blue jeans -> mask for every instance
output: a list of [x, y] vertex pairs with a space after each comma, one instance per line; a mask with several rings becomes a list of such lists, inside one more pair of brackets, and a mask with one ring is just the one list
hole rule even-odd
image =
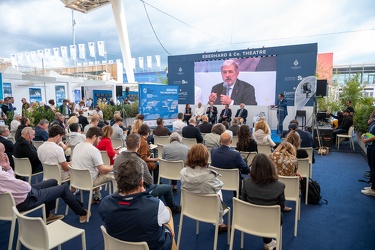
[[158, 184], [154, 184], [150, 186], [149, 189], [154, 189], [151, 191], [151, 195], [155, 197], [160, 196], [158, 197], [163, 196], [166, 204], [171, 210], [173, 209], [175, 205], [171, 186], [170, 186], [166, 184], [162, 184], [156, 185]]
[[38, 206], [45, 203], [47, 216], [49, 215], [50, 211], [54, 209], [56, 203], [56, 199], [61, 197], [68, 206], [77, 214], [81, 214], [83, 210], [81, 203], [78, 201], [69, 189], [69, 186], [66, 184], [61, 185], [57, 185], [57, 181], [55, 179], [51, 179], [33, 185], [25, 201], [17, 205], [17, 208], [20, 212], [29, 210]]

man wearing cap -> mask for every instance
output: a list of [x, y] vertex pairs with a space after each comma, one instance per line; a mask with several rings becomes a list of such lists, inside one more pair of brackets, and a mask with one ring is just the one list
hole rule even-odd
[[344, 118], [342, 122], [337, 128], [333, 130], [333, 140], [334, 144], [336, 142], [336, 138], [337, 134], [347, 134], [349, 130], [349, 129], [353, 124], [353, 119], [351, 115], [350, 114], [350, 110], [347, 109], [343, 111]]

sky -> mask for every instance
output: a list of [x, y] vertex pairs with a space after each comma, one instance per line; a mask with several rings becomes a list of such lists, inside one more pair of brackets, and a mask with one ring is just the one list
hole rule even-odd
[[[132, 58], [153, 56], [153, 65], [155, 65], [155, 55], [160, 55], [163, 70], [167, 65], [168, 55], [178, 55], [255, 48], [311, 43], [318, 43], [318, 53], [334, 53], [334, 65], [341, 65], [375, 63], [375, 0], [314, 0], [301, 0], [297, 1], [287, 0], [233, 0], [229, 1], [213, 0], [123, 0], [124, 9], [127, 23]], [[69, 45], [73, 44], [72, 33], [72, 11], [66, 8], [60, 0], [0, 0], [0, 57], [8, 58], [13, 54]], [[111, 5], [107, 5], [87, 14], [74, 11], [76, 44], [100, 41], [105, 41], [108, 58], [114, 60], [122, 58], [115, 22]], [[99, 56], [96, 60], [105, 60]]]

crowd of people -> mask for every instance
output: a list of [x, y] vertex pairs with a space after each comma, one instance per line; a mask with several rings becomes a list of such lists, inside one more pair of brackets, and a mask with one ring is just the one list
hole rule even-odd
[[[50, 223], [65, 216], [52, 214], [56, 198], [61, 197], [78, 216], [81, 223], [85, 223], [90, 215], [75, 196], [78, 190], [69, 188], [67, 184], [57, 186], [57, 180], [49, 180], [30, 185], [23, 177], [14, 175], [13, 169], [17, 168], [12, 158], [29, 158], [33, 173], [43, 172], [43, 164], [56, 164], [60, 165], [62, 181], [68, 179], [70, 168], [85, 169], [89, 170], [95, 186], [115, 181], [118, 191], [103, 198], [100, 188], [94, 190], [93, 204], [99, 204], [99, 214], [109, 234], [118, 239], [128, 241], [146, 241], [150, 249], [176, 249], [172, 215], [181, 212], [181, 206], [175, 203], [174, 196], [179, 193], [177, 181], [172, 181], [172, 185], [158, 183], [159, 158], [170, 161], [182, 160], [185, 166], [181, 171], [181, 187], [190, 192], [204, 194], [217, 194], [221, 200], [219, 233], [228, 232], [228, 227], [222, 217], [225, 206], [221, 191], [224, 184], [209, 166], [226, 169], [240, 169], [239, 196], [242, 200], [259, 205], [280, 205], [282, 212], [288, 212], [293, 209], [285, 205], [284, 184], [278, 181], [278, 176], [300, 176], [298, 172], [298, 159], [310, 156], [300, 147], [313, 147], [313, 139], [310, 133], [300, 129], [297, 120], [291, 120], [287, 131], [280, 132], [281, 137], [286, 137], [285, 141], [277, 144], [272, 140], [270, 127], [264, 119], [259, 119], [252, 130], [246, 123], [248, 112], [242, 102], [232, 121], [232, 112], [229, 105], [225, 105], [218, 118], [218, 111], [213, 102], [205, 109], [200, 102], [194, 112], [188, 104], [184, 113], [179, 113], [171, 129], [165, 127], [163, 118], [158, 118], [153, 131], [144, 121], [144, 115], [138, 114], [133, 124], [128, 129], [124, 124], [120, 112], [116, 111], [108, 125], [104, 120], [99, 104], [90, 112], [90, 116], [85, 116], [84, 111], [93, 107], [91, 102], [80, 102], [72, 108], [69, 100], [65, 100], [61, 106], [57, 107], [54, 102], [49, 102], [49, 108], [55, 112], [55, 119], [51, 122], [42, 118], [34, 128], [30, 126], [30, 121], [27, 117], [16, 114], [10, 126], [0, 125], [0, 164], [3, 171], [0, 171], [0, 194], [7, 191], [13, 194], [18, 210], [25, 211], [44, 203], [47, 211], [47, 221]], [[156, 156], [149, 146], [157, 136], [169, 136], [169, 143], [164, 145], [162, 155]], [[268, 145], [272, 151], [269, 155], [258, 153], [250, 163], [239, 152], [258, 152], [258, 145]], [[12, 98], [6, 98], [1, 109], [5, 114], [12, 110]], [[273, 249], [276, 245], [276, 240], [268, 238], [263, 238], [265, 249]], [[190, 148], [182, 143], [182, 138], [192, 138], [196, 140], [196, 144]], [[105, 165], [100, 151], [106, 151], [110, 160], [109, 165]], [[113, 148], [113, 140], [120, 140], [126, 148]], [[344, 110], [343, 125], [350, 114], [350, 110]], [[33, 108], [23, 99], [23, 109]], [[37, 149], [34, 145], [33, 141], [44, 142]], [[375, 137], [369, 138], [362, 137], [366, 143], [373, 141]], [[13, 131], [15, 143], [10, 141], [9, 135]], [[237, 143], [232, 145], [233, 135], [238, 137]], [[368, 154], [373, 154], [373, 147], [368, 147]], [[374, 192], [372, 187], [363, 192]], [[373, 124], [374, 118], [370, 117], [369, 124]], [[374, 125], [369, 130], [374, 135]], [[370, 166], [375, 165], [369, 160]]]

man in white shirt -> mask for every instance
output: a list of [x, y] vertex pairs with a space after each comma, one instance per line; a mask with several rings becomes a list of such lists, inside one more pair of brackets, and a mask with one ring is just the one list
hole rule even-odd
[[83, 142], [86, 138], [86, 136], [85, 135], [81, 133], [80, 127], [78, 123], [73, 123], [69, 125], [70, 132], [69, 137], [69, 143], [71, 146], [75, 146], [79, 143]]
[[119, 116], [115, 116], [117, 117], [113, 120], [115, 120], [115, 125], [114, 123], [112, 127], [113, 131], [112, 139], [122, 139], [124, 143], [125, 141], [126, 137], [125, 135], [125, 131], [119, 126], [122, 124], [123, 120], [123, 118]]
[[49, 164], [59, 164], [61, 167], [61, 180], [67, 179], [69, 175], [69, 168], [70, 164], [66, 160], [63, 148], [59, 144], [62, 140], [65, 133], [64, 129], [60, 126], [54, 126], [50, 127], [49, 134], [49, 139], [40, 146], [37, 150], [38, 157], [42, 163]]
[[15, 132], [17, 129], [19, 125], [21, 125], [20, 119], [21, 121], [21, 115], [19, 114], [15, 114], [12, 121], [10, 125], [10, 130], [11, 132]]
[[99, 116], [93, 116], [91, 120], [90, 124], [86, 125], [84, 129], [84, 134], [87, 134], [87, 131], [92, 127], [97, 127], [99, 122]]
[[204, 107], [203, 107], [201, 102], [199, 102], [197, 107], [195, 109], [195, 117], [198, 124], [199, 124], [200, 120], [201, 122], [201, 117], [205, 114], [205, 110]]
[[183, 121], [183, 117], [184, 117], [183, 113], [178, 113], [178, 117], [177, 117], [178, 119], [177, 120], [173, 122], [173, 131], [178, 133], [182, 133], [182, 128], [188, 125], [184, 122]]
[[[114, 178], [112, 171], [114, 166], [108, 166], [104, 165], [100, 151], [96, 147], [100, 140], [103, 135], [103, 133], [99, 127], [91, 127], [87, 132], [86, 136], [86, 140], [76, 145], [73, 151], [72, 164], [73, 167], [79, 169], [89, 169], [91, 176], [93, 180], [93, 186], [96, 186], [105, 183], [111, 182]], [[100, 189], [98, 188], [94, 190], [95, 192], [94, 197], [93, 204], [97, 204], [101, 201], [101, 196]]]

